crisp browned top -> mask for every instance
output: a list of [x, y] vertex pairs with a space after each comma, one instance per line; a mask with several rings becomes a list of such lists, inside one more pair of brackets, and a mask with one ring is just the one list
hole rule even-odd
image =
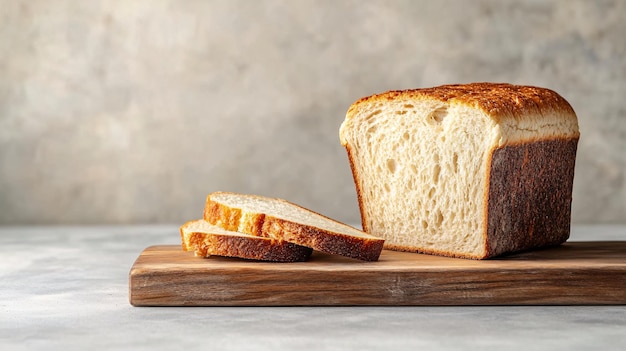
[[396, 90], [361, 98], [352, 105], [349, 112], [362, 103], [371, 102], [413, 99], [419, 100], [426, 98], [440, 100], [447, 103], [458, 103], [479, 108], [494, 116], [503, 115], [516, 116], [548, 110], [553, 110], [565, 114], [573, 115], [574, 111], [568, 102], [557, 93], [549, 89], [530, 86], [515, 85], [503, 83], [472, 83], [465, 84], [446, 85], [430, 88], [407, 90]]

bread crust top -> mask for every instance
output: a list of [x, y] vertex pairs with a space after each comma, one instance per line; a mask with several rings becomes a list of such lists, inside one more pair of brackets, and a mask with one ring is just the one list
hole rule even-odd
[[436, 87], [406, 90], [393, 90], [359, 99], [348, 109], [348, 117], [363, 103], [387, 102], [395, 100], [411, 100], [434, 99], [450, 104], [457, 104], [466, 105], [483, 110], [498, 123], [502, 117], [512, 117], [516, 119], [522, 119], [528, 116], [535, 116], [547, 111], [551, 111], [564, 117], [576, 119], [575, 112], [569, 103], [557, 93], [549, 89], [531, 86], [517, 85], [505, 83], [497, 83], [482, 82], [478, 83], [444, 85]]

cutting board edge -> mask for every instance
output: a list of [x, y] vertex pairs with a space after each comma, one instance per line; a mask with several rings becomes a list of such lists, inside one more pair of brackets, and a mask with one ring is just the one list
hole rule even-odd
[[[557, 283], [550, 279], [537, 281], [554, 295], [548, 295], [526, 286], [511, 289], [501, 278], [507, 275], [516, 274], [536, 275], [538, 273], [521, 270], [500, 270], [496, 268], [481, 271], [493, 286], [486, 290], [479, 286], [472, 286], [470, 282], [459, 280], [459, 271], [444, 271], [448, 275], [442, 282], [435, 279], [434, 284], [453, 284], [450, 289], [427, 291], [405, 284], [415, 281], [416, 277], [405, 277], [398, 280], [398, 275], [417, 274], [436, 276], [444, 273], [436, 270], [418, 271], [377, 272], [387, 275], [395, 274], [394, 278], [388, 281], [394, 281], [403, 293], [393, 292], [393, 287], [383, 287], [372, 291], [377, 295], [373, 298], [354, 297], [353, 291], [334, 291], [329, 292], [314, 285], [303, 291], [276, 291], [272, 284], [263, 287], [269, 292], [264, 295], [258, 295], [258, 291], [251, 291], [249, 281], [255, 281], [254, 269], [237, 270], [245, 276], [229, 282], [230, 286], [238, 290], [244, 297], [222, 296], [223, 291], [216, 293], [209, 281], [204, 285], [197, 280], [206, 277], [206, 271], [195, 269], [182, 276], [183, 282], [172, 277], [181, 278], [181, 270], [157, 271], [136, 266], [143, 264], [139, 256], [129, 273], [129, 301], [134, 306], [392, 306], [485, 306], [508, 305], [617, 305], [626, 304], [626, 265], [617, 265], [615, 269], [575, 267], [568, 270], [545, 269], [543, 273], [558, 272], [562, 279]], [[357, 283], [362, 275], [373, 274], [366, 271], [347, 271], [344, 278]], [[587, 283], [578, 283], [572, 286], [576, 294], [567, 291], [571, 278], [581, 278], [588, 279]], [[162, 248], [166, 246], [157, 245], [146, 248], [142, 254]], [[319, 269], [308, 275], [323, 277], [327, 272]], [[224, 274], [224, 268], [209, 270], [213, 273]], [[497, 298], [484, 294], [486, 291], [497, 292]], [[604, 282], [604, 286], [598, 286], [597, 281], [600, 277]], [[291, 279], [297, 280], [301, 272], [297, 272]], [[457, 280], [449, 281], [451, 273], [455, 275]], [[309, 291], [324, 291], [316, 296]], [[291, 264], [279, 264], [284, 268]], [[303, 285], [307, 282], [296, 282]], [[185, 280], [192, 283], [186, 285]], [[187, 289], [187, 294], [181, 293]]]

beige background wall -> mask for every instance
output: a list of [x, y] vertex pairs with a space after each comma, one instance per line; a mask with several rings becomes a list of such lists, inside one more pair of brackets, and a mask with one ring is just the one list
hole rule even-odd
[[359, 97], [387, 90], [477, 81], [501, 81], [550, 87], [565, 96], [579, 114], [582, 136], [579, 146], [574, 193], [573, 218], [575, 223], [626, 222], [626, 1], [140, 1], [89, 1], [73, 0], [26, 1], [0, 0], [0, 224], [177, 223], [200, 216], [205, 194], [219, 189], [282, 197], [346, 222], [359, 223], [356, 197], [346, 156], [338, 140], [338, 128], [349, 105]]

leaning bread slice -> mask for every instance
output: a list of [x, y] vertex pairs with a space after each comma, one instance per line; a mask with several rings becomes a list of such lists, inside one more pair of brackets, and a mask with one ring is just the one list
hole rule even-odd
[[319, 251], [369, 261], [374, 261], [378, 259], [383, 247], [384, 240], [284, 200], [259, 196], [222, 192], [211, 193], [207, 198], [204, 214], [205, 220], [226, 229], [250, 234], [258, 236], [283, 240], [296, 244], [309, 247]]
[[182, 240], [182, 247], [184, 251], [194, 251], [196, 256], [204, 257], [208, 257], [212, 255], [219, 256], [235, 257], [247, 259], [278, 262], [291, 262], [306, 261], [312, 253], [312, 249], [281, 240], [259, 237], [241, 233], [226, 230], [218, 226], [212, 225], [204, 220], [195, 220], [186, 223], [180, 227], [180, 231]]
[[579, 131], [576, 114], [566, 100], [553, 91], [537, 87], [490, 83], [476, 83], [403, 91], [392, 91], [360, 99], [351, 106], [340, 129], [340, 140], [347, 150], [356, 186], [364, 231], [385, 238], [386, 248], [470, 258], [481, 259], [512, 252], [559, 244], [569, 237], [573, 177]]

